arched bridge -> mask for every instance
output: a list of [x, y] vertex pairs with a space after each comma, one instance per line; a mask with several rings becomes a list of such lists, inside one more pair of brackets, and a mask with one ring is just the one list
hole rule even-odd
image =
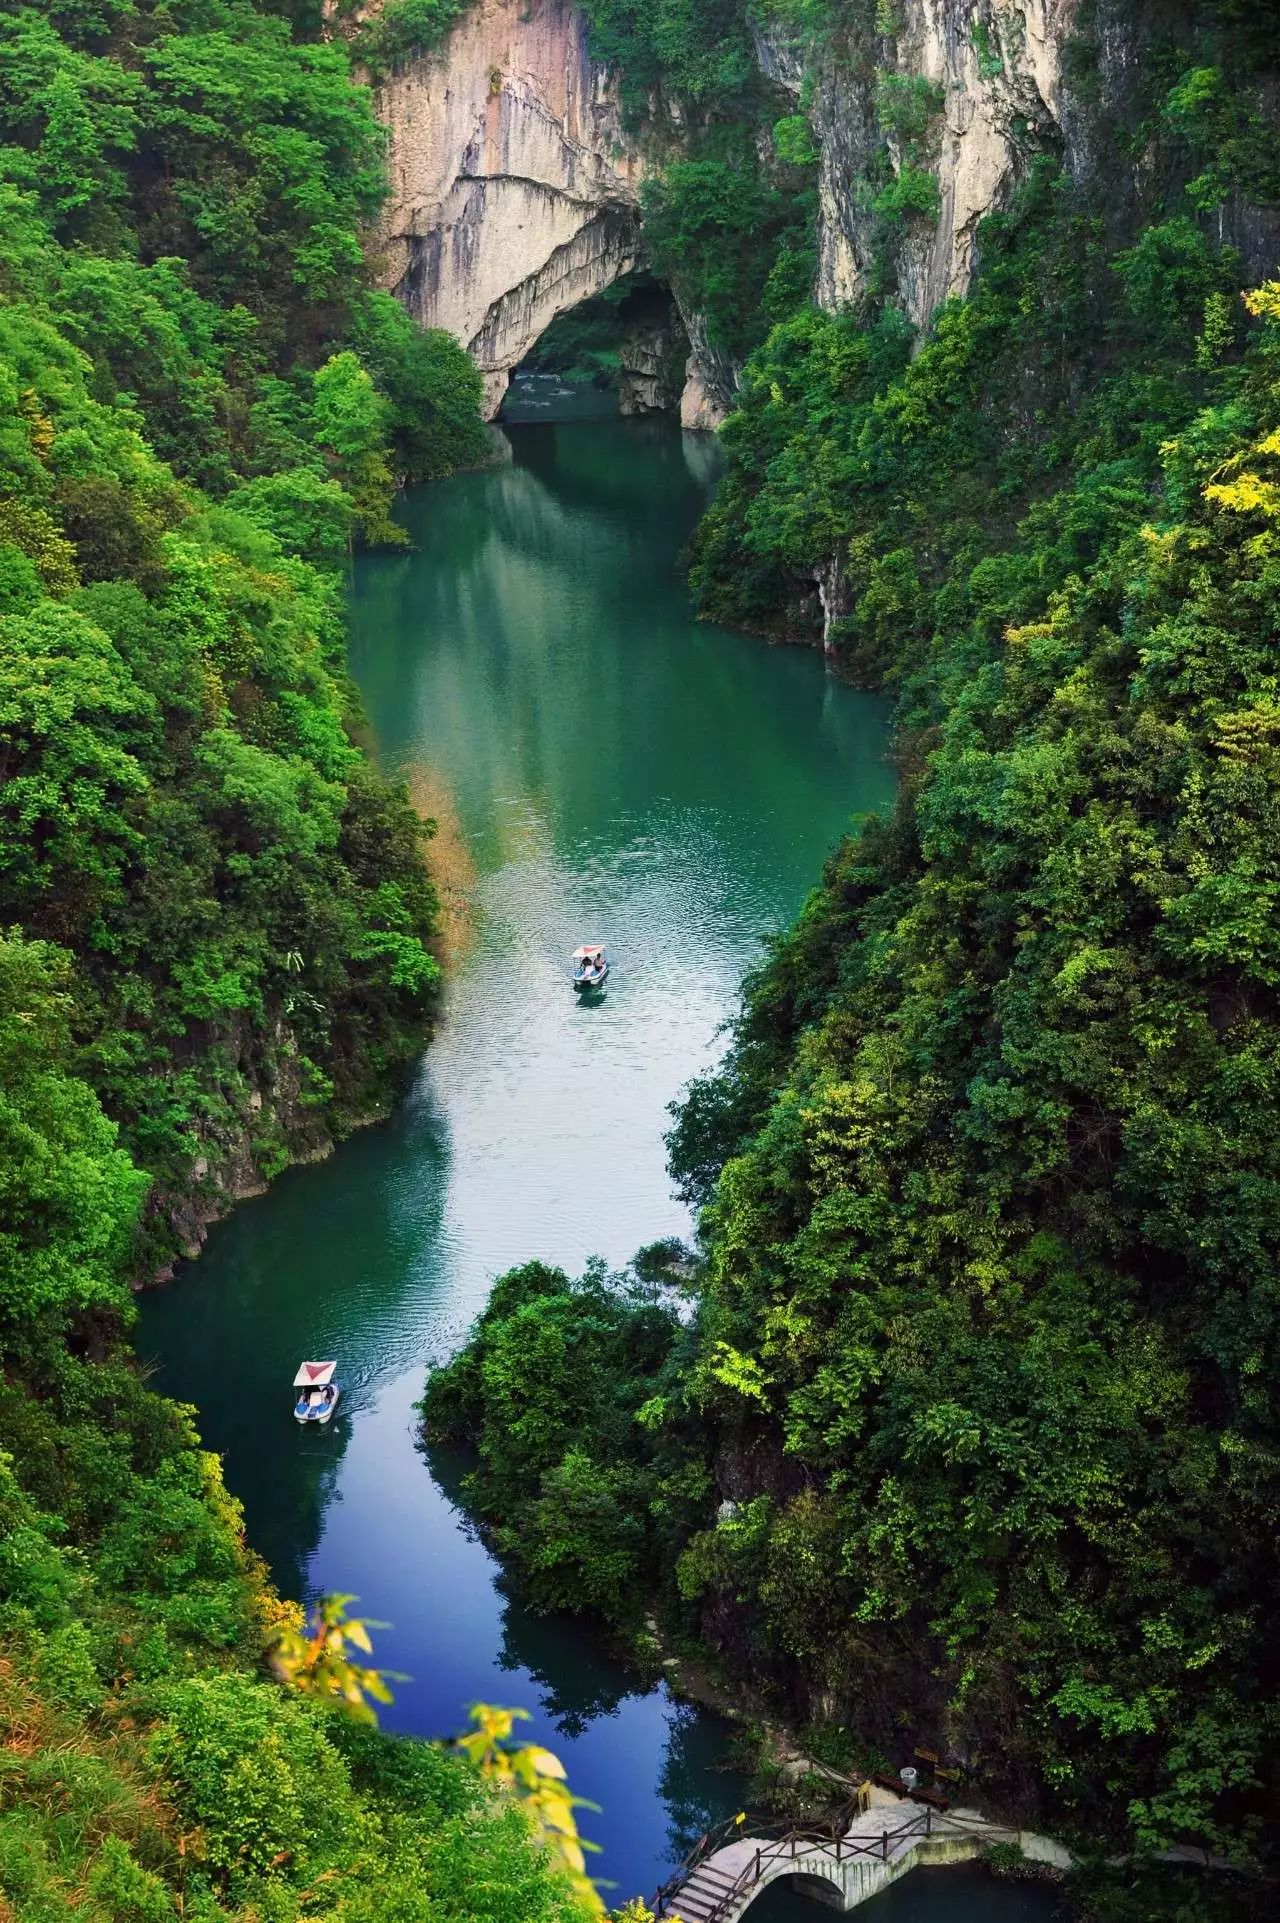
[[840, 1912], [849, 1912], [917, 1864], [962, 1861], [981, 1855], [992, 1843], [1021, 1844], [1027, 1854], [1041, 1854], [1045, 1839], [988, 1821], [975, 1811], [941, 1811], [908, 1803], [869, 1801], [866, 1793], [834, 1822], [825, 1826], [754, 1826], [745, 1835], [741, 1824], [729, 1823], [706, 1835], [654, 1900], [655, 1916], [690, 1923], [736, 1923], [768, 1884], [787, 1879]]

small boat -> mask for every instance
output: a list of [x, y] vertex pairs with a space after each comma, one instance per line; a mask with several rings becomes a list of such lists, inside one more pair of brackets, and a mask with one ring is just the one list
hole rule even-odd
[[595, 943], [587, 943], [578, 947], [572, 955], [573, 971], [573, 985], [576, 991], [588, 990], [602, 986], [609, 972], [609, 965], [603, 945]]
[[333, 1379], [337, 1361], [304, 1361], [293, 1381], [297, 1394], [293, 1413], [298, 1423], [309, 1424], [314, 1423], [327, 1424], [335, 1412], [341, 1392], [340, 1386]]

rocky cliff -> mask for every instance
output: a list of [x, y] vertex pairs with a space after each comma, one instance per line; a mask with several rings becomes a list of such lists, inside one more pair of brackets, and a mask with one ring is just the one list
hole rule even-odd
[[[810, 59], [811, 119], [820, 150], [817, 300], [831, 311], [856, 299], [866, 288], [883, 243], [883, 222], [876, 210], [873, 183], [887, 165], [899, 179], [906, 167], [921, 161], [937, 182], [938, 218], [906, 221], [892, 267], [903, 309], [921, 327], [949, 295], [966, 291], [972, 279], [976, 230], [981, 219], [1003, 203], [1036, 152], [1064, 149], [1063, 58], [1080, 0], [901, 0], [880, 16], [888, 31], [838, 39]], [[935, 107], [911, 146], [885, 120], [883, 101], [877, 102], [877, 81], [922, 84], [917, 97]], [[753, 37], [762, 71], [798, 98], [805, 80], [805, 60], [783, 34], [755, 28]]]
[[[380, 111], [389, 131], [391, 192], [381, 235], [388, 283], [424, 326], [444, 326], [466, 345], [485, 376], [489, 413], [496, 412], [511, 373], [556, 314], [601, 291], [643, 258], [638, 192], [646, 160], [622, 122], [615, 78], [590, 58], [585, 18], [572, 0], [476, 0], [439, 49], [389, 76], [379, 90]], [[904, 309], [918, 325], [972, 277], [976, 226], [1007, 194], [1035, 151], [1064, 146], [1062, 60], [1078, 0], [903, 0], [861, 46], [841, 42], [804, 55], [779, 32], [753, 29], [760, 69], [780, 88], [799, 96], [810, 61], [811, 117], [821, 150], [817, 298], [831, 308], [855, 299], [865, 286], [881, 240], [867, 182], [884, 166], [886, 138], [874, 94], [876, 72], [915, 77], [934, 89], [939, 109], [927, 136], [927, 164], [939, 184], [937, 222], [908, 222], [896, 252], [895, 272]], [[696, 314], [684, 316], [693, 350], [680, 407], [685, 426], [715, 426], [731, 398], [737, 372], [712, 351]], [[900, 172], [913, 158], [889, 131], [888, 163]]]
[[[439, 49], [389, 75], [378, 90], [379, 112], [388, 130], [391, 191], [379, 235], [386, 283], [422, 325], [444, 327], [465, 345], [485, 377], [487, 415], [496, 413], [512, 373], [556, 315], [599, 293], [643, 260], [638, 190], [647, 165], [638, 143], [623, 125], [615, 77], [589, 57], [586, 20], [572, 0], [476, 0]], [[677, 401], [686, 427], [714, 427], [723, 418], [731, 398], [736, 372], [709, 346], [697, 315], [683, 316], [692, 348]]]
[[585, 19], [570, 0], [477, 0], [437, 52], [408, 63], [379, 89], [380, 112], [390, 133], [389, 169], [392, 191], [384, 216], [382, 237], [388, 283], [423, 326], [445, 327], [465, 344], [485, 377], [490, 415], [496, 411], [512, 371], [556, 314], [599, 292], [637, 264], [640, 249], [638, 187], [643, 162], [622, 128], [614, 85], [588, 54]]
[[[751, 26], [758, 65], [783, 97], [803, 102], [819, 151], [816, 299], [830, 310], [857, 300], [869, 287], [892, 288], [910, 320], [922, 328], [947, 296], [966, 291], [974, 277], [979, 222], [1006, 203], [1039, 154], [1059, 155], [1077, 178], [1089, 177], [1096, 118], [1124, 122], [1128, 94], [1162, 10], [1113, 0], [1082, 0], [886, 0], [806, 46], [778, 27]], [[496, 412], [511, 372], [557, 314], [600, 292], [643, 260], [639, 189], [649, 161], [621, 114], [616, 78], [590, 57], [585, 17], [573, 0], [474, 0], [440, 48], [392, 73], [379, 88], [380, 111], [389, 131], [391, 191], [381, 235], [386, 281], [423, 325], [445, 327], [467, 346], [486, 378], [489, 413]], [[691, 349], [679, 410], [686, 426], [715, 426], [731, 403], [739, 371], [713, 350], [697, 312], [682, 314]], [[1254, 213], [1252, 229], [1231, 235], [1250, 264], [1264, 256], [1272, 234]], [[936, 205], [905, 204], [887, 221], [884, 194], [914, 181]], [[1085, 25], [1091, 50], [1087, 85], [1067, 73], [1073, 40]], [[1131, 182], [1107, 181], [1107, 217], [1121, 220]]]

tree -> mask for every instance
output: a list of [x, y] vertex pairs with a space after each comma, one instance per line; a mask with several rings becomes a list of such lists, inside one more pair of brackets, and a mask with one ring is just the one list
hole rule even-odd
[[127, 1298], [120, 1280], [129, 1237], [137, 1218], [147, 1180], [129, 1159], [91, 1090], [75, 1074], [70, 1028], [72, 1010], [70, 957], [46, 943], [29, 941], [14, 930], [0, 936], [0, 1332], [11, 1351], [89, 1308], [123, 1310]]
[[388, 458], [389, 408], [356, 353], [346, 350], [329, 358], [314, 376], [311, 414], [316, 441], [330, 472], [349, 493], [356, 522], [367, 541], [403, 542], [406, 537], [389, 519], [394, 486]]

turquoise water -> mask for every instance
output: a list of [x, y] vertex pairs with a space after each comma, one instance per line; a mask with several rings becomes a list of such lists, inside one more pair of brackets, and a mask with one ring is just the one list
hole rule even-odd
[[[417, 1451], [413, 1408], [428, 1362], [453, 1350], [502, 1268], [535, 1255], [576, 1267], [594, 1252], [621, 1263], [641, 1244], [690, 1227], [665, 1173], [666, 1104], [716, 1056], [743, 972], [794, 914], [851, 814], [890, 799], [883, 705], [829, 680], [816, 654], [778, 649], [693, 621], [676, 560], [714, 481], [715, 447], [661, 423], [612, 422], [510, 428], [503, 465], [412, 494], [403, 507], [413, 550], [362, 561], [353, 587], [352, 660], [383, 766], [409, 771], [445, 825], [441, 861], [470, 898], [442, 1027], [390, 1122], [357, 1135], [326, 1164], [294, 1170], [212, 1233], [201, 1261], [143, 1300], [139, 1348], [157, 1362], [159, 1387], [199, 1405], [203, 1432], [245, 1507], [248, 1531], [287, 1594], [356, 1591], [363, 1611], [390, 1624], [378, 1637], [379, 1661], [406, 1674], [386, 1723], [425, 1736], [455, 1731], [475, 1698], [523, 1706], [567, 1762], [574, 1788], [603, 1806], [585, 1827], [605, 1848], [593, 1867], [624, 1895], [652, 1890], [703, 1827], [740, 1806], [742, 1781], [724, 1770], [726, 1729], [715, 1717], [638, 1686], [577, 1622], [535, 1617], [521, 1607], [456, 1507], [458, 1464]], [[298, 1432], [288, 1386], [301, 1356], [337, 1355], [347, 1393], [330, 1430]], [[568, 953], [584, 937], [608, 941], [614, 969], [604, 1000], [582, 1007], [568, 985]]]

